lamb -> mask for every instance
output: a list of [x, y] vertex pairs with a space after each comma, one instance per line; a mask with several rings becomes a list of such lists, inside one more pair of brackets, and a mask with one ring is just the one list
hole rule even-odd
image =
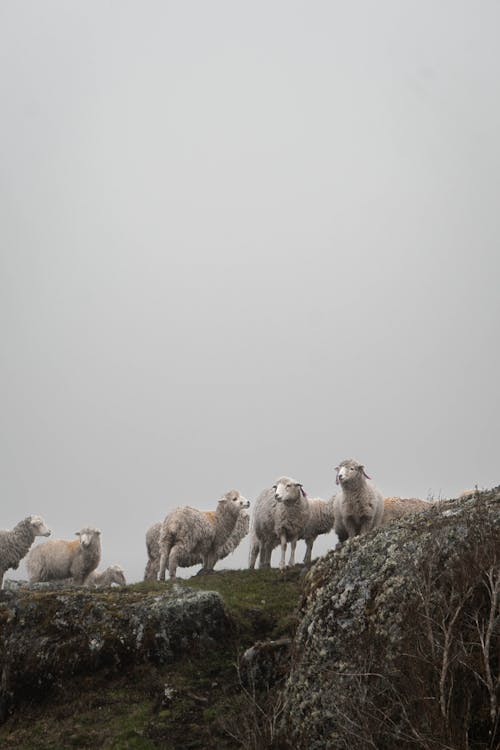
[[227, 541], [233, 531], [242, 508], [248, 508], [251, 503], [236, 490], [230, 490], [219, 500], [215, 511], [204, 512], [188, 506], [177, 508], [165, 518], [161, 528], [159, 545], [160, 555], [159, 580], [165, 580], [165, 571], [168, 564], [170, 580], [174, 580], [176, 576], [176, 571], [182, 560], [201, 557], [204, 570], [212, 571], [217, 560], [217, 552]]
[[11, 530], [0, 530], [0, 590], [3, 585], [3, 579], [5, 572], [9, 569], [17, 569], [21, 560], [23, 559], [30, 549], [36, 536], [49, 536], [51, 532], [40, 516], [34, 515], [30, 515], [20, 522]]
[[119, 565], [111, 565], [102, 572], [98, 572], [95, 570], [90, 573], [85, 580], [85, 586], [104, 587], [109, 587], [114, 583], [121, 586], [126, 586], [126, 581], [123, 568]]
[[[148, 559], [144, 575], [144, 580], [156, 580], [158, 574], [160, 562], [160, 553], [159, 544], [162, 522], [157, 522], [150, 527], [146, 533], [146, 544]], [[249, 528], [249, 515], [246, 508], [242, 508], [239, 512], [236, 523], [232, 532], [222, 546], [216, 550], [217, 560], [221, 560], [234, 551], [244, 537], [248, 534]], [[189, 553], [185, 557], [179, 558], [178, 567], [189, 567], [202, 563], [202, 556]]]
[[421, 512], [433, 507], [436, 503], [416, 498], [389, 497], [384, 499], [384, 511], [382, 516], [381, 525], [388, 523], [393, 520], [398, 519], [408, 514]]
[[306, 543], [306, 550], [303, 562], [304, 566], [311, 566], [312, 550], [314, 542], [319, 535], [328, 533], [332, 531], [334, 524], [334, 497], [327, 501], [317, 498], [307, 498], [309, 509], [309, 517], [304, 528], [300, 534], [298, 539], [304, 539]]
[[285, 569], [286, 546], [289, 541], [291, 549], [289, 561], [289, 566], [293, 566], [295, 562], [295, 550], [297, 541], [305, 529], [310, 514], [308, 502], [302, 484], [288, 477], [280, 477], [272, 488], [266, 489], [260, 494], [256, 501], [252, 522], [252, 530], [249, 563], [249, 568], [253, 570], [258, 555], [259, 557], [259, 568], [270, 568], [272, 550], [280, 543], [281, 547], [280, 571]]
[[381, 525], [384, 508], [384, 499], [382, 493], [373, 485], [365, 471], [364, 466], [354, 459], [343, 460], [336, 469], [337, 473], [336, 482], [342, 487], [333, 500], [335, 519], [334, 528], [340, 543], [357, 535], [361, 535]]
[[97, 568], [101, 557], [100, 530], [88, 526], [75, 533], [80, 538], [74, 541], [58, 540], [50, 541], [31, 550], [27, 560], [27, 566], [30, 583], [71, 578], [78, 585], [82, 585], [91, 572]]

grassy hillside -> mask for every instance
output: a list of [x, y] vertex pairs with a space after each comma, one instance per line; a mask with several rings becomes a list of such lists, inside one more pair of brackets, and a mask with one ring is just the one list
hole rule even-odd
[[[220, 592], [233, 624], [231, 636], [208, 652], [181, 658], [172, 664], [161, 666], [145, 663], [118, 672], [112, 666], [61, 682], [39, 702], [21, 705], [0, 729], [0, 747], [4, 750], [62, 750], [87, 748], [109, 750], [153, 750], [157, 748], [172, 750], [223, 750], [240, 747], [257, 747], [260, 741], [253, 724], [255, 714], [261, 720], [267, 696], [260, 696], [258, 706], [252, 690], [242, 685], [237, 669], [238, 659], [246, 648], [261, 639], [277, 639], [292, 634], [295, 626], [295, 613], [300, 593], [300, 570], [296, 569], [281, 575], [277, 570], [257, 571], [228, 571], [178, 582], [183, 586]], [[172, 584], [141, 583], [126, 587], [138, 593], [163, 590]]]

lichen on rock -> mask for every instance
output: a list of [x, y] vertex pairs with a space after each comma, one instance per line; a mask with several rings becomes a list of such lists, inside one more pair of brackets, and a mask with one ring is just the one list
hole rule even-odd
[[19, 699], [40, 695], [56, 681], [82, 671], [93, 671], [105, 665], [117, 668], [127, 663], [148, 660], [162, 664], [189, 650], [206, 647], [225, 636], [230, 626], [222, 599], [216, 592], [201, 591], [175, 586], [164, 593], [144, 593], [117, 591], [102, 593], [81, 589], [31, 590], [3, 591], [0, 596], [0, 719], [5, 718], [8, 711]]
[[[282, 698], [284, 703], [280, 733], [282, 746], [312, 750], [377, 748], [462, 747], [480, 747], [485, 736], [490, 743], [499, 723], [498, 691], [488, 690], [488, 677], [498, 680], [499, 663], [495, 659], [500, 643], [500, 494], [497, 490], [439, 505], [426, 512], [401, 519], [361, 537], [354, 538], [320, 560], [308, 574], [299, 616], [299, 624], [292, 648], [292, 666]], [[488, 647], [483, 647], [488, 633]]]

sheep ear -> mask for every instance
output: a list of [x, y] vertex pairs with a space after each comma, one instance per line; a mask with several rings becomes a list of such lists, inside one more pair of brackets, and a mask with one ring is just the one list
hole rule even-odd
[[80, 532], [75, 532], [76, 537], [77, 536], [80, 536]]
[[360, 470], [365, 478], [370, 479], [372, 478], [366, 473], [365, 468], [364, 466], [360, 466]]
[[340, 468], [338, 465], [336, 468], [335, 466], [336, 476], [336, 483], [338, 486], [339, 482], [339, 477], [338, 475]]

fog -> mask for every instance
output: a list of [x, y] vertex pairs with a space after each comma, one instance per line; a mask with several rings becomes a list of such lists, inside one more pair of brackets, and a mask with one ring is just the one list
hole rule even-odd
[[[0, 5], [1, 167], [0, 173], [1, 491], [0, 527], [9, 528], [30, 513], [41, 514], [57, 538], [71, 538], [85, 524], [102, 529], [102, 565], [122, 563], [130, 581], [141, 580], [146, 560], [144, 537], [147, 527], [179, 504], [211, 509], [223, 493], [234, 486], [252, 501], [281, 474], [298, 478], [311, 496], [330, 497], [335, 490], [333, 466], [348, 456], [360, 459], [385, 495], [452, 498], [465, 488], [498, 485], [499, 375], [500, 86], [499, 5], [494, 1], [332, 2], [117, 2], [31, 0]], [[245, 567], [249, 540], [218, 566]], [[316, 546], [319, 554], [336, 544], [333, 533]], [[6, 577], [25, 577], [24, 565]]]

